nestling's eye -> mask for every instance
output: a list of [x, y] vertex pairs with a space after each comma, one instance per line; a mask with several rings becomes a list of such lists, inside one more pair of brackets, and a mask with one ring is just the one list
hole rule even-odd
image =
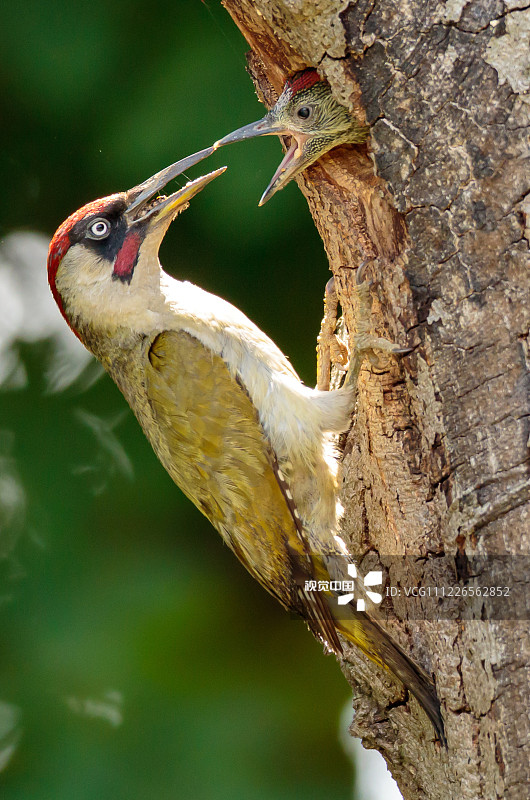
[[297, 114], [301, 119], [307, 119], [311, 116], [312, 110], [312, 108], [308, 106], [303, 106], [298, 109]]
[[86, 235], [90, 238], [97, 240], [104, 239], [109, 235], [111, 227], [110, 223], [107, 219], [103, 218], [97, 218], [92, 222], [88, 228]]

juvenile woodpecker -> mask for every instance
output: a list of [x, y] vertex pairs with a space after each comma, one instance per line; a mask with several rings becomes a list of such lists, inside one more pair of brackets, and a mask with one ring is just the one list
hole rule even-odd
[[55, 233], [49, 249], [48, 272], [50, 288], [65, 319], [84, 345], [98, 358], [123, 393], [166, 471], [209, 520], [250, 573], [286, 608], [302, 616], [314, 634], [338, 655], [342, 652], [338, 631], [355, 643], [377, 664], [387, 666], [416, 696], [443, 739], [443, 727], [438, 701], [431, 681], [366, 614], [338, 605], [335, 593], [310, 591], [305, 581], [347, 579], [347, 550], [338, 535], [337, 466], [330, 434], [347, 429], [356, 393], [354, 379], [364, 352], [356, 352], [349, 382], [340, 390], [326, 392], [306, 388], [277, 346], [237, 308], [192, 284], [173, 279], [162, 270], [158, 257], [159, 246], [170, 224], [193, 196], [224, 171], [224, 167], [197, 179], [167, 197], [154, 197], [169, 181], [214, 151], [210, 147], [167, 168], [131, 190], [91, 202], [69, 217]]
[[369, 127], [361, 125], [346, 108], [336, 101], [327, 82], [321, 78], [315, 69], [310, 68], [295, 74], [286, 81], [282, 92], [276, 103], [262, 120], [243, 126], [214, 143], [215, 147], [265, 135], [291, 136], [291, 143], [284, 157], [259, 202], [260, 207], [292, 179], [329, 150], [345, 143], [362, 143], [367, 139]]

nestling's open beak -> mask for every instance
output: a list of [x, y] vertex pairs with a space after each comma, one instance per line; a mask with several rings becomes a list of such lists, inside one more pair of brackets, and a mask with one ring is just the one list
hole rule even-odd
[[270, 113], [261, 120], [239, 128], [216, 142], [213, 146], [215, 150], [222, 145], [229, 144], [264, 135], [290, 135], [292, 139], [291, 145], [258, 203], [260, 207], [290, 181], [293, 177], [304, 169], [311, 161], [304, 148], [308, 136], [300, 133], [289, 130], [274, 120]]
[[314, 159], [307, 153], [305, 145], [310, 136], [295, 132], [290, 132], [291, 136], [291, 143], [285, 155], [263, 194], [258, 204], [260, 206], [264, 205], [276, 192], [284, 187], [289, 181], [306, 168]]
[[129, 224], [134, 225], [144, 221], [156, 215], [156, 222], [164, 220], [173, 215], [188, 203], [190, 199], [203, 189], [208, 183], [225, 171], [226, 167], [222, 167], [206, 175], [200, 177], [188, 183], [184, 187], [167, 197], [156, 198], [155, 195], [165, 187], [167, 183], [213, 153], [215, 147], [209, 147], [175, 163], [157, 173], [142, 183], [128, 191], [127, 195], [130, 202], [126, 212]]

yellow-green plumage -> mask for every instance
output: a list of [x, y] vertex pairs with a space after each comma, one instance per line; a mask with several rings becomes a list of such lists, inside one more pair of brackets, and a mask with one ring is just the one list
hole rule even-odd
[[[153, 416], [165, 446], [159, 456], [174, 481], [208, 518], [250, 573], [287, 608], [311, 620], [315, 615], [315, 600], [309, 600], [304, 589], [305, 580], [313, 577], [310, 554], [280, 486], [276, 460], [258, 418], [256, 410], [243, 386], [233, 379], [224, 361], [204, 347], [197, 339], [182, 331], [165, 331], [157, 336], [149, 349], [146, 367], [146, 388]], [[321, 615], [316, 633], [333, 647], [338, 647], [337, 636], [328, 611], [319, 603]], [[298, 581], [293, 580], [294, 569], [298, 575]]]

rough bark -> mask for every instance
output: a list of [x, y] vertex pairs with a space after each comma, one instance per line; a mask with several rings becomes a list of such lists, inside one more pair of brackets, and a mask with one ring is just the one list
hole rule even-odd
[[[338, 99], [372, 127], [369, 145], [337, 148], [306, 171], [298, 181], [326, 247], [348, 330], [355, 330], [354, 271], [363, 259], [379, 259], [369, 269], [374, 299], [373, 330], [404, 346], [414, 346], [414, 353], [380, 371], [369, 367], [362, 371], [357, 417], [344, 448], [345, 531], [355, 552], [373, 568], [388, 554], [410, 554], [408, 584], [450, 586], [465, 578], [467, 565], [479, 556], [506, 553], [511, 585], [525, 586], [524, 556], [529, 553], [530, 499], [528, 472], [529, 232], [530, 10], [517, 0], [358, 0], [223, 0], [251, 47], [249, 66], [260, 96], [270, 106], [288, 74], [313, 65], [328, 79]], [[419, 619], [422, 608], [397, 599], [386, 624], [405, 650], [435, 676], [446, 720], [449, 751], [435, 744], [427, 721], [402, 690], [355, 652], [349, 653], [342, 667], [355, 693], [352, 733], [384, 754], [405, 798], [523, 798], [528, 796], [528, 628], [514, 600], [497, 619], [488, 618], [488, 603], [478, 602], [472, 620]], [[500, 566], [483, 561], [484, 576]]]

